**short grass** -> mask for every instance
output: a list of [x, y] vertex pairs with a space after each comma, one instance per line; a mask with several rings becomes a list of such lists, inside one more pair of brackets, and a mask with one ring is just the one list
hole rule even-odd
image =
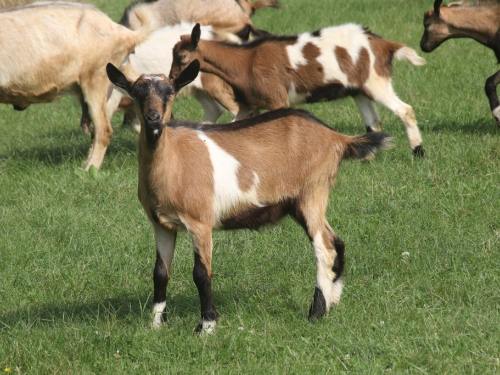
[[[33, 106], [23, 112], [14, 112], [11, 106], [0, 106], [0, 362], [0, 371], [28, 374], [187, 374], [208, 373], [227, 374], [426, 373], [431, 374], [500, 373], [500, 130], [491, 116], [483, 89], [485, 79], [497, 70], [493, 53], [468, 40], [454, 40], [425, 56], [429, 64], [418, 68], [402, 62], [394, 62], [394, 85], [400, 97], [414, 107], [428, 154], [422, 161], [411, 156], [402, 123], [390, 113], [381, 108], [384, 130], [394, 135], [395, 148], [381, 153], [371, 163], [344, 162], [336, 188], [332, 190], [327, 219], [346, 244], [347, 256], [345, 288], [341, 305], [320, 322], [312, 324], [305, 319], [316, 281], [312, 250], [303, 231], [290, 220], [259, 232], [214, 233], [214, 298], [222, 318], [214, 336], [197, 337], [193, 330], [199, 319], [199, 303], [192, 277], [192, 248], [187, 234], [180, 235], [168, 295], [168, 327], [158, 331], [149, 330], [155, 255], [153, 233], [137, 199], [136, 134], [120, 125], [121, 115], [113, 117], [115, 134], [101, 170], [85, 173], [82, 168], [90, 140], [79, 128], [79, 106], [71, 97], [52, 104]], [[347, 2], [283, 0], [283, 10], [264, 10], [253, 18], [258, 27], [280, 34], [292, 34], [350, 21], [369, 26], [376, 33], [418, 49], [423, 12], [432, 6], [432, 1], [382, 1], [352, 0]], [[303, 107], [346, 135], [365, 131], [352, 99]], [[201, 119], [201, 108], [194, 100], [180, 98], [174, 111], [179, 118]], [[117, 21], [128, 1], [99, 1], [95, 3]]]

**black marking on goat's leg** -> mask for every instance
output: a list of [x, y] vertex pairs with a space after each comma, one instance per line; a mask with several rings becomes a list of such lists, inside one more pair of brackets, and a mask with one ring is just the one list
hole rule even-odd
[[[156, 264], [154, 270], [153, 276], [154, 288], [153, 304], [155, 307], [165, 303], [166, 301], [166, 291], [169, 277], [167, 268], [159, 253], [157, 252]], [[162, 313], [162, 321], [166, 321], [166, 317], [164, 313], [165, 309], [164, 306], [162, 311], [155, 311], [155, 313]]]
[[343, 274], [344, 267], [345, 263], [345, 246], [343, 241], [338, 237], [335, 234], [332, 243], [334, 247], [337, 254], [336, 255], [332, 269], [335, 274], [335, 277], [332, 281], [335, 283], [340, 279]]
[[498, 124], [500, 125], [500, 104], [496, 90], [496, 88], [500, 82], [500, 70], [486, 80], [485, 88], [485, 92], [489, 100], [491, 110]]
[[86, 102], [82, 96], [81, 100], [81, 104], [82, 112], [80, 124], [83, 132], [84, 134], [88, 134], [91, 121], [88, 104]]
[[325, 315], [327, 310], [326, 303], [323, 293], [320, 288], [316, 286], [312, 304], [311, 305], [309, 311], [309, 320], [314, 321], [320, 319]]
[[217, 320], [218, 314], [213, 301], [213, 297], [211, 289], [211, 278], [208, 274], [205, 264], [203, 263], [199, 254], [196, 251], [194, 255], [195, 259], [193, 273], [193, 279], [197, 287], [199, 294], [201, 306], [201, 317], [202, 321], [197, 328], [197, 332], [201, 332], [203, 329], [203, 322], [214, 322]]

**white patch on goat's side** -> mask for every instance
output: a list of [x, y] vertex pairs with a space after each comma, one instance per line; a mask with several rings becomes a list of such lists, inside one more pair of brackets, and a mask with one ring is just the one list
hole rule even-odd
[[156, 329], [161, 327], [162, 323], [162, 314], [164, 313], [166, 306], [166, 302], [162, 302], [154, 304], [153, 309], [153, 313], [154, 317], [153, 320], [152, 327]]
[[223, 149], [203, 132], [198, 131], [198, 137], [204, 142], [207, 147], [214, 173], [214, 190], [213, 203], [216, 226], [220, 225], [221, 218], [238, 206], [263, 206], [258, 202], [257, 189], [259, 181], [258, 175], [254, 172], [254, 183], [251, 189], [245, 192], [240, 189], [237, 174], [240, 164], [233, 156]]
[[294, 83], [292, 81], [290, 89], [288, 91], [288, 96], [289, 106], [293, 106], [293, 105], [305, 103], [307, 97], [309, 93], [297, 93], [296, 88]]
[[341, 70], [335, 54], [336, 47], [343, 47], [351, 57], [354, 65], [357, 61], [362, 47], [368, 51], [370, 58], [370, 64], [373, 65], [374, 61], [374, 57], [370, 47], [369, 41], [363, 29], [360, 25], [350, 23], [344, 25], [325, 28], [321, 30], [320, 36], [315, 39], [314, 43], [320, 50], [320, 54], [316, 60], [324, 66], [324, 82], [327, 83], [333, 80], [338, 80], [345, 85], [349, 85], [348, 77]]
[[322, 291], [326, 304], [326, 310], [329, 311], [330, 306], [334, 303], [338, 304], [342, 290], [342, 281], [338, 279], [336, 283], [333, 282], [335, 275], [332, 269], [335, 258], [333, 255], [336, 254], [334, 251], [327, 249], [323, 241], [323, 236], [321, 232], [318, 232], [313, 238], [313, 245], [317, 268], [317, 287]]
[[303, 33], [298, 36], [298, 40], [295, 44], [286, 46], [286, 50], [290, 61], [290, 63], [293, 69], [297, 69], [299, 65], [307, 65], [307, 60], [304, 56], [302, 51], [305, 45], [310, 42], [313, 42], [316, 38], [309, 33]]

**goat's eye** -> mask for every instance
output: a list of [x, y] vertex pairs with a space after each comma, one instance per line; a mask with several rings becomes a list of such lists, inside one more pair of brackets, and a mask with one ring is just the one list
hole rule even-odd
[[187, 56], [188, 55], [179, 55], [178, 58], [180, 62], [184, 62], [186, 60]]

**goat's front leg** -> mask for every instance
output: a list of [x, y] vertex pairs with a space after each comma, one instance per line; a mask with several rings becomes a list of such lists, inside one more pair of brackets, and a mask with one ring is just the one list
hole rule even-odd
[[500, 126], [500, 104], [498, 96], [496, 90], [496, 88], [500, 82], [500, 69], [499, 71], [487, 79], [485, 86], [485, 91], [490, 103], [490, 107], [494, 117]]
[[153, 310], [154, 319], [152, 324], [153, 328], [160, 328], [162, 321], [165, 321], [166, 297], [166, 290], [170, 274], [171, 264], [173, 257], [177, 233], [177, 232], [168, 230], [155, 225], [154, 227], [155, 235], [157, 256], [153, 276], [154, 285]]
[[212, 228], [204, 225], [197, 225], [188, 229], [192, 237], [194, 249], [194, 259], [193, 278], [199, 293], [201, 308], [201, 321], [197, 328], [197, 332], [204, 333], [212, 333], [216, 325], [218, 314], [213, 301], [213, 297], [211, 288], [212, 274], [211, 270], [212, 252]]

